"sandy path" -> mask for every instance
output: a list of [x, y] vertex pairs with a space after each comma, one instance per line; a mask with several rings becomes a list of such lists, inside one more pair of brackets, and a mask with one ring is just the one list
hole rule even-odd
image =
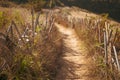
[[55, 26], [58, 28], [59, 32], [63, 34], [64, 38], [64, 46], [63, 50], [64, 50], [63, 54], [59, 62], [60, 62], [61, 67], [59, 71], [58, 72], [56, 79], [57, 80], [88, 80], [87, 77], [88, 68], [87, 67], [87, 63], [85, 55], [87, 52], [87, 51], [84, 46], [82, 41], [80, 41], [80, 40], [76, 34], [74, 30], [75, 29], [69, 28], [67, 28], [59, 24], [55, 23]]
[[[64, 45], [63, 49], [63, 53], [59, 60], [60, 66], [59, 71], [58, 69], [58, 73], [55, 80], [95, 80], [97, 79], [92, 79], [94, 78], [90, 76], [89, 71], [91, 64], [92, 63], [90, 57], [88, 60], [86, 57], [86, 53], [87, 55], [88, 51], [85, 47], [85, 46], [84, 42], [79, 39], [74, 29], [71, 28], [71, 26], [69, 26], [69, 24], [70, 23], [66, 24], [67, 22], [63, 20], [63, 22], [61, 20], [59, 21], [59, 19], [57, 24], [57, 20], [55, 24], [55, 25], [58, 29], [61, 34], [62, 34], [64, 38], [63, 39], [64, 44], [62, 45]], [[68, 22], [71, 22], [72, 18], [74, 23], [75, 22], [80, 19], [95, 17], [101, 17], [98, 15], [93, 13], [85, 12], [87, 11], [75, 10], [62, 8], [63, 9], [65, 9], [62, 11], [66, 11], [65, 13], [68, 14], [62, 17], [68, 18]], [[58, 15], [58, 19], [60, 18]], [[68, 10], [69, 14], [67, 12]], [[62, 13], [64, 14], [64, 12]], [[60, 24], [58, 24], [59, 22]], [[63, 24], [62, 26], [62, 22]]]

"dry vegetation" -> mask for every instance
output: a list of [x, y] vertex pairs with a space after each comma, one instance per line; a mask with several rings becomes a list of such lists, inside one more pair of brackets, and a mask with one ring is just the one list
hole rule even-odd
[[[61, 52], [61, 39], [59, 34], [54, 26], [53, 27], [51, 30], [50, 27], [47, 27], [41, 22], [38, 22], [41, 24], [37, 25], [37, 26], [36, 30], [38, 35], [37, 34], [34, 38], [34, 41], [26, 42], [24, 44], [20, 42], [21, 43], [18, 43], [20, 38], [17, 34], [18, 34], [15, 29], [14, 27], [13, 31], [14, 35], [13, 34], [14, 39], [12, 39], [10, 34], [8, 38], [9, 40], [10, 38], [10, 41], [6, 39], [7, 37], [5, 33], [8, 28], [9, 25], [11, 25], [11, 22], [14, 21], [20, 32], [21, 33], [23, 33], [23, 29], [24, 30], [29, 26], [30, 30], [31, 28], [31, 15], [28, 15], [31, 13], [25, 11], [27, 10], [21, 9], [18, 10], [14, 8], [6, 9], [8, 8], [1, 8], [0, 14], [0, 18], [1, 22], [0, 26], [4, 26], [2, 27], [1, 28], [1, 32], [4, 32], [4, 34], [1, 33], [0, 42], [0, 62], [0, 66], [4, 66], [2, 67], [0, 67], [0, 80], [9, 80], [7, 79], [14, 80], [53, 80], [56, 74], [57, 68], [57, 59], [59, 55]], [[20, 11], [24, 11], [25, 12], [23, 15]], [[44, 14], [45, 14], [44, 12], [43, 17], [45, 18], [46, 17]], [[47, 24], [50, 26], [51, 22]], [[45, 22], [45, 19], [42, 19], [44, 20], [43, 22]], [[26, 15], [25, 13], [29, 13]], [[13, 40], [11, 42], [11, 39]], [[36, 16], [35, 14], [34, 16]], [[11, 11], [13, 12], [10, 12]], [[11, 44], [12, 43], [14, 44]]]
[[[106, 17], [101, 18], [101, 19], [102, 20], [98, 21], [100, 18], [88, 18], [88, 20], [86, 16], [86, 19], [80, 20], [80, 22], [76, 23], [75, 29], [78, 34], [81, 40], [82, 38], [84, 42], [85, 41], [87, 49], [89, 50], [89, 52], [88, 56], [91, 57], [92, 57], [92, 59], [91, 63], [92, 63], [90, 71], [92, 77], [96, 80], [118, 80], [120, 79], [119, 74], [120, 76], [119, 72], [113, 64], [113, 63], [115, 63], [110, 60], [106, 66], [105, 60], [104, 47], [104, 35], [103, 33], [106, 28], [105, 24], [107, 21], [109, 25], [110, 24], [110, 26], [110, 27], [113, 31], [113, 35], [116, 35], [115, 34], [115, 30], [116, 30], [118, 25], [115, 25], [109, 23], [109, 22]], [[116, 45], [119, 45], [119, 41], [118, 40], [120, 33], [118, 30], [117, 35], [115, 40], [115, 44], [111, 44], [116, 46], [118, 55], [119, 55], [119, 47]], [[108, 51], [108, 55], [114, 55], [113, 49], [111, 49], [109, 53]], [[77, 25], [80, 24], [82, 25]], [[98, 22], [96, 22], [97, 20]], [[112, 38], [113, 39], [114, 36]], [[111, 41], [112, 43], [112, 40]]]
[[[80, 39], [85, 42], [86, 47], [89, 52], [87, 55], [89, 59], [90, 58], [91, 58], [90, 73], [91, 74], [90, 77], [92, 77], [91, 80], [109, 80], [118, 80], [120, 79], [119, 74], [120, 76], [118, 69], [113, 64], [115, 63], [116, 65], [116, 59], [115, 62], [112, 61], [110, 56], [109, 57], [108, 63], [106, 66], [105, 60], [104, 43], [104, 33], [106, 29], [106, 22], [109, 26], [108, 32], [110, 28], [110, 30], [113, 31], [112, 33], [110, 32], [112, 35], [109, 43], [110, 43], [115, 46], [116, 46], [116, 50], [118, 54], [118, 60], [119, 58], [119, 54], [120, 50], [118, 45], [120, 45], [119, 42], [120, 29], [119, 26], [120, 26], [119, 23], [113, 22], [115, 21], [108, 20], [107, 15], [97, 16], [98, 17], [86, 16], [85, 18], [79, 18], [78, 16], [76, 17], [71, 17], [69, 20], [68, 16], [72, 14], [70, 12], [72, 8], [67, 7], [63, 9], [57, 14], [56, 20], [58, 23], [68, 27], [74, 28]], [[114, 52], [112, 47], [111, 47], [109, 48], [108, 49], [108, 55], [113, 55], [112, 56], [113, 59], [114, 57]], [[74, 12], [80, 10], [75, 8], [74, 11]], [[117, 34], [116, 32], [117, 29]], [[83, 17], [83, 15], [81, 16]], [[88, 12], [87, 13], [88, 15]]]
[[[47, 26], [44, 25], [46, 16], [46, 13], [43, 13], [40, 21], [37, 30], [36, 30], [38, 35], [34, 37], [34, 41], [29, 43], [25, 43], [21, 48], [16, 44], [18, 39], [14, 39], [16, 40], [14, 43], [14, 41], [3, 39], [7, 37], [6, 35], [0, 34], [0, 66], [3, 66], [3, 67], [0, 67], [0, 80], [50, 80], [54, 80], [55, 77], [58, 70], [58, 65], [57, 60], [60, 55], [62, 52], [62, 40], [61, 36], [55, 27], [56, 26], [53, 26], [51, 31], [50, 26], [49, 28], [51, 22], [49, 21]], [[92, 77], [93, 77], [97, 80], [118, 80], [120, 79], [118, 70], [114, 67], [109, 65], [108, 66], [104, 63], [104, 59], [103, 40], [104, 40], [102, 31], [103, 32], [105, 28], [105, 22], [111, 23], [106, 19], [108, 18], [104, 17], [103, 17], [101, 21], [100, 20], [96, 26], [96, 20], [100, 19], [98, 18], [94, 18], [94, 17], [83, 19], [79, 19], [71, 25], [70, 23], [65, 16], [69, 14], [69, 11], [63, 10], [58, 14], [53, 16], [56, 18], [56, 22], [60, 23], [61, 24], [73, 27], [78, 35], [86, 44], [85, 44], [89, 51], [89, 54], [86, 54], [90, 57], [92, 57], [92, 64], [90, 72]], [[25, 9], [21, 8], [20, 9], [16, 8], [0, 8], [0, 31], [5, 33], [11, 23], [11, 21], [15, 21], [15, 22], [19, 29], [21, 33], [28, 25], [32, 27], [31, 20], [31, 16], [30, 12]], [[120, 29], [118, 29], [117, 35], [114, 44], [116, 48], [119, 55], [120, 45], [119, 47], [120, 38]], [[1, 3], [0, 5], [6, 6], [9, 7], [12, 5], [15, 6], [15, 5], [9, 2], [9, 3]], [[114, 31], [116, 30], [117, 26], [112, 24], [110, 28]], [[98, 30], [98, 25], [100, 27], [101, 33], [99, 37]], [[27, 6], [27, 7], [32, 5], [29, 4], [25, 4], [27, 5], [22, 5], [23, 7]], [[37, 5], [33, 5], [35, 6], [37, 12], [38, 7]], [[106, 68], [107, 68], [108, 74], [106, 74]], [[14, 37], [17, 38], [16, 34]], [[13, 43], [14, 44], [9, 44], [9, 43]], [[62, 15], [62, 11], [64, 14]], [[113, 52], [113, 50], [110, 51]], [[5, 63], [4, 67], [3, 65]], [[115, 31], [114, 34], [115, 36]]]

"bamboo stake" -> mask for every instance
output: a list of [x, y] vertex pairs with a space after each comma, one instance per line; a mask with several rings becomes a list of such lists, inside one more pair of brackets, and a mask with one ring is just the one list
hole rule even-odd
[[50, 28], [48, 32], [49, 33], [50, 33], [53, 27], [54, 21], [55, 23], [55, 18], [54, 18], [51, 23]]
[[106, 31], [104, 33], [104, 45], [105, 57], [105, 61], [106, 67], [106, 71], [105, 76], [106, 74], [106, 79], [108, 79], [108, 71], [107, 67], [108, 61], [108, 57], [107, 46], [107, 42]]
[[13, 42], [13, 26], [11, 26], [11, 38]]
[[114, 58], [112, 58], [112, 62], [115, 67], [117, 67], [117, 64], [116, 66]]
[[12, 23], [14, 26], [18, 34], [18, 35], [21, 39], [24, 44], [25, 44], [25, 43], [22, 37], [21, 36], [21, 35], [14, 21], [12, 21]]
[[37, 15], [35, 25], [35, 31], [36, 33], [36, 28], [39, 23], [40, 11]]
[[106, 21], [105, 24], [106, 36], [107, 44], [108, 42], [108, 23]]
[[[11, 23], [6, 32], [6, 34], [8, 36], [11, 30], [12, 24]], [[11, 22], [12, 23], [12, 22]]]
[[117, 27], [114, 38], [113, 39], [112, 45], [116, 44], [115, 43], [116, 38], [118, 33], [118, 29]]
[[46, 13], [46, 25], [44, 29], [46, 30], [48, 27], [48, 17], [49, 13]]
[[104, 32], [104, 45], [105, 57], [105, 62], [106, 66], [108, 62], [108, 58], [107, 47], [107, 41], [106, 36], [106, 32]]
[[114, 52], [117, 65], [119, 72], [120, 70], [120, 64], [119, 63], [117, 54], [115, 46], [113, 46], [113, 48]]
[[32, 26], [33, 34], [32, 32], [33, 36], [33, 43], [34, 41], [34, 35], [35, 31], [34, 22], [34, 10], [33, 7], [31, 12], [32, 16]]
[[114, 30], [110, 30], [110, 32], [108, 40], [108, 46], [111, 41], [111, 39], [113, 31]]
[[98, 26], [99, 31], [98, 29], [99, 35], [99, 43], [101, 43], [101, 29], [99, 25]]

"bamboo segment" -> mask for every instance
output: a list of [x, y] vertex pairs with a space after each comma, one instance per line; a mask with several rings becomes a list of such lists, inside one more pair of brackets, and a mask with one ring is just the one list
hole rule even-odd
[[106, 32], [104, 32], [104, 45], [105, 57], [105, 64], [109, 63], [108, 62], [108, 58], [107, 47], [107, 41], [106, 36]]
[[114, 52], [117, 65], [119, 72], [120, 70], [120, 64], [119, 63], [117, 54], [115, 46], [113, 46], [113, 48]]

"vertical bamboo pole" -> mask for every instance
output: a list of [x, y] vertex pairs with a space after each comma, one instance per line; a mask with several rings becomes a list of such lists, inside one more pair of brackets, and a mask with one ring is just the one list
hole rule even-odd
[[104, 45], [105, 57], [105, 62], [106, 66], [108, 62], [108, 58], [107, 47], [107, 41], [106, 36], [106, 32], [104, 32]]
[[108, 36], [107, 34], [108, 41], [107, 39], [108, 51], [108, 62], [111, 67], [112, 67], [111, 63], [112, 57], [111, 52], [112, 46], [110, 42], [111, 41], [112, 31], [110, 28], [110, 24], [108, 22], [107, 27], [108, 31], [107, 29]]
[[46, 25], [44, 29], [46, 30], [48, 27], [48, 18], [49, 12], [47, 12], [46, 15]]
[[21, 39], [24, 44], [25, 44], [25, 43], [22, 37], [21, 36], [21, 35], [14, 21], [12, 21], [12, 23], [14, 26], [18, 34], [18, 35]]
[[120, 64], [119, 63], [117, 54], [115, 46], [113, 46], [113, 48], [114, 52], [117, 65], [119, 72], [120, 70]]
[[107, 67], [108, 63], [108, 49], [107, 45], [108, 41], [108, 30], [107, 32], [108, 28], [107, 30], [108, 25], [107, 27], [107, 22], [105, 22], [105, 26], [104, 37], [104, 46], [105, 54], [105, 58], [106, 70], [106, 79], [108, 79], [108, 71]]
[[34, 24], [34, 10], [33, 7], [31, 11], [32, 17], [32, 27], [33, 33], [32, 31], [33, 39], [33, 44], [34, 42], [34, 35], [35, 31]]
[[106, 21], [105, 24], [106, 36], [107, 44], [108, 42], [108, 23]]
[[110, 42], [111, 44], [111, 41], [113, 30], [110, 30], [109, 36], [108, 40], [109, 38], [108, 43], [108, 46]]
[[118, 32], [118, 28], [117, 27], [114, 38], [113, 39], [112, 45], [116, 44], [115, 43]]
[[98, 27], [99, 31], [98, 29], [99, 35], [99, 43], [101, 43], [101, 29], [99, 24]]
[[35, 29], [35, 33], [36, 31], [37, 26], [39, 23], [40, 11], [37, 15], [34, 28]]
[[12, 42], [14, 40], [13, 37], [13, 26], [11, 26], [11, 36]]

